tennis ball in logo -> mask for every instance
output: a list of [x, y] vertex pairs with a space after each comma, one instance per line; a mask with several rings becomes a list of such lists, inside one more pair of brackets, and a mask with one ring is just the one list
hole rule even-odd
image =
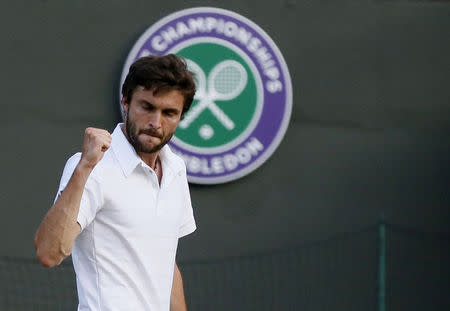
[[228, 47], [216, 43], [200, 42], [183, 48], [176, 53], [187, 60], [189, 68], [196, 76], [197, 94], [191, 107], [175, 134], [176, 138], [188, 145], [203, 148], [212, 148], [222, 146], [234, 140], [248, 128], [255, 114], [257, 106], [257, 91], [255, 78], [245, 60], [237, 53]]

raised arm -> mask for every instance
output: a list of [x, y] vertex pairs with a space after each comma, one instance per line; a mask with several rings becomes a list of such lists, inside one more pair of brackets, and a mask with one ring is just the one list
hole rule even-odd
[[93, 128], [87, 128], [85, 132], [81, 158], [64, 190], [47, 213], [38, 229], [34, 239], [34, 243], [37, 253], [38, 260], [46, 267], [51, 267], [60, 264], [62, 260], [71, 254], [74, 241], [80, 232], [81, 228], [77, 220], [81, 199], [87, 180], [95, 166], [99, 162], [110, 145], [111, 141], [111, 135], [105, 130]]

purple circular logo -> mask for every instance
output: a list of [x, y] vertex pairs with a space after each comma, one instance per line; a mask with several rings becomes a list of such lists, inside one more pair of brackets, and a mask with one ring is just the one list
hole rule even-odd
[[195, 73], [197, 91], [192, 106], [181, 121], [170, 143], [171, 149], [185, 160], [189, 182], [204, 184], [215, 184], [228, 182], [243, 177], [262, 165], [272, 154], [280, 143], [287, 129], [292, 108], [292, 89], [290, 76], [285, 62], [278, 48], [268, 35], [258, 26], [243, 16], [227, 10], [207, 7], [200, 7], [179, 11], [167, 16], [148, 28], [135, 44], [128, 56], [123, 70], [121, 82], [122, 84], [130, 66], [136, 59], [149, 55], [177, 54], [185, 59], [189, 69]]

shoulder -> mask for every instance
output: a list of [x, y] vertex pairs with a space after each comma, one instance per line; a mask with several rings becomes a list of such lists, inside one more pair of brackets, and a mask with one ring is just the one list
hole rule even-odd
[[186, 167], [185, 162], [180, 156], [174, 153], [173, 154], [173, 160], [176, 166], [185, 171], [186, 171]]
[[[111, 148], [105, 152], [105, 153], [102, 159], [97, 163], [90, 176], [95, 178], [96, 177], [100, 177], [105, 171], [109, 167], [114, 164], [114, 157], [112, 154]], [[65, 165], [63, 173], [64, 176], [71, 176], [81, 159], [82, 153], [78, 152], [68, 158]]]
[[63, 176], [67, 176], [67, 175], [71, 176], [73, 173], [81, 158], [81, 152], [79, 152], [74, 154], [70, 157], [68, 159], [66, 162], [63, 173]]
[[172, 151], [170, 147], [167, 144], [163, 149], [164, 157], [167, 157], [169, 161], [172, 168], [176, 171], [181, 171], [186, 172], [186, 167], [185, 162], [182, 157], [181, 157]]

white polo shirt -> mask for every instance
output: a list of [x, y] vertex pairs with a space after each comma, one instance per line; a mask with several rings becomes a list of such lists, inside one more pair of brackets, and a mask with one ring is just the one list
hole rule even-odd
[[[112, 134], [112, 143], [102, 159], [95, 167], [88, 180], [82, 197], [78, 219], [82, 231], [75, 241], [72, 254], [72, 259], [76, 274], [79, 302], [78, 311], [105, 311], [119, 310], [136, 311], [170, 311], [170, 298], [178, 239], [196, 230], [186, 176], [186, 169], [183, 160], [174, 154], [166, 144], [160, 152], [163, 174], [160, 186], [154, 171], [142, 161], [124, 135], [119, 124]], [[58, 194], [64, 189], [81, 157], [79, 152], [67, 161], [60, 184]]]

